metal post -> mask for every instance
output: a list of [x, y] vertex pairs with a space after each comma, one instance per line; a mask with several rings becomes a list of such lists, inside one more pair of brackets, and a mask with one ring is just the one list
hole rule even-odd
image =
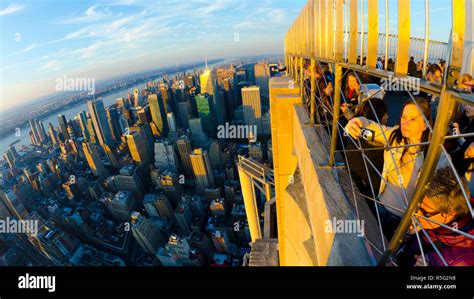
[[258, 209], [255, 198], [254, 193], [254, 187], [251, 178], [239, 164], [238, 167], [238, 171], [242, 189], [242, 193], [250, 232], [252, 242], [262, 238]]
[[304, 85], [303, 87], [304, 79], [303, 61], [303, 57], [301, 55], [299, 63], [299, 71], [300, 69], [299, 78], [300, 90], [300, 94], [303, 100], [304, 94]]
[[456, 103], [446, 90], [446, 86], [443, 85], [441, 93], [436, 122], [434, 128], [430, 146], [424, 162], [422, 173], [420, 175], [415, 192], [401, 221], [397, 229], [386, 250], [378, 263], [379, 266], [384, 266], [388, 260], [398, 249], [403, 242], [407, 232], [411, 225], [411, 218], [417, 211], [424, 197], [424, 188], [430, 181], [435, 171], [441, 152], [440, 145], [444, 143], [444, 137], [447, 133], [449, 123], [453, 114], [454, 114]]
[[424, 53], [423, 60], [424, 60], [423, 64], [422, 77], [426, 79], [426, 70], [428, 61], [428, 57], [429, 37], [430, 22], [429, 11], [429, 0], [425, 0], [425, 34]]
[[341, 83], [342, 69], [341, 65], [336, 63], [335, 66], [335, 78], [334, 95], [333, 99], [334, 101], [333, 114], [333, 118], [331, 138], [331, 145], [329, 158], [329, 162], [328, 164], [330, 167], [335, 165], [335, 152], [337, 144], [338, 134], [338, 124], [340, 113], [340, 102], [341, 96], [340, 91], [342, 90], [340, 84]]
[[311, 85], [310, 112], [310, 124], [314, 124], [315, 122], [315, 105], [316, 105], [315, 101], [316, 77], [316, 73], [315, 69], [316, 67], [316, 63], [315, 59], [311, 59]]
[[389, 49], [389, 13], [388, 0], [385, 0], [385, 61], [384, 68], [387, 72], [388, 69]]

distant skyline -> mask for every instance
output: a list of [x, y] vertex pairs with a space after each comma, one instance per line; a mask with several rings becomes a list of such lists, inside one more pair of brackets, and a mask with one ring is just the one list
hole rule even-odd
[[[249, 0], [174, 0], [142, 1], [134, 0], [75, 1], [45, 0], [41, 1], [2, 1], [0, 8], [1, 35], [0, 112], [54, 92], [56, 77], [92, 77], [97, 81], [133, 72], [174, 65], [180, 65], [201, 60], [206, 56], [210, 59], [252, 55], [283, 53], [283, 42], [286, 31], [304, 5], [306, 0], [253, 1]], [[432, 22], [431, 39], [447, 41], [451, 16], [449, 4], [442, 0], [431, 0], [431, 18], [438, 22]], [[424, 16], [424, 1], [412, 0], [412, 12]], [[423, 20], [417, 20], [421, 24], [412, 23], [413, 35], [422, 36], [424, 32]], [[381, 18], [379, 28], [383, 30], [384, 1], [378, 1]], [[391, 14], [390, 25], [391, 32], [396, 28], [396, 14]], [[396, 11], [396, 3], [391, 1], [390, 11]]]

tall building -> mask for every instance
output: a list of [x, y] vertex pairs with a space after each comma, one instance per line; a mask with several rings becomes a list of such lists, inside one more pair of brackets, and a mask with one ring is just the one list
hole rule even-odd
[[171, 111], [170, 108], [171, 96], [170, 91], [167, 85], [163, 84], [160, 84], [160, 92], [162, 100], [164, 112], [166, 113]]
[[100, 145], [106, 145], [113, 146], [115, 143], [112, 137], [112, 133], [107, 119], [107, 115], [105, 110], [103, 101], [99, 99], [94, 101], [88, 101], [88, 106], [89, 112], [91, 116], [92, 121], [95, 132]]
[[191, 143], [187, 136], [183, 135], [178, 139], [177, 144], [178, 149], [181, 160], [185, 175], [188, 178], [193, 178], [194, 174], [190, 158], [190, 156], [192, 152]]
[[202, 150], [202, 148], [196, 148], [190, 156], [191, 162], [193, 169], [194, 175], [196, 179], [196, 183], [197, 187], [204, 189], [205, 188], [214, 185], [214, 180], [211, 167], [209, 160], [208, 155], [206, 150]]
[[263, 163], [263, 151], [262, 146], [260, 142], [255, 142], [257, 143], [250, 143], [248, 149], [248, 153], [251, 158], [256, 161]]
[[176, 132], [177, 128], [175, 117], [173, 113], [174, 112], [168, 112], [167, 115], [167, 121], [169, 125], [169, 129], [172, 133]]
[[39, 141], [41, 143], [45, 142], [47, 138], [46, 132], [45, 132], [44, 128], [43, 123], [35, 118], [34, 121], [35, 128], [38, 135]]
[[34, 144], [38, 145], [40, 144], [40, 140], [38, 132], [36, 130], [36, 119], [30, 119], [29, 122], [30, 127], [32, 135], [32, 139]]
[[222, 166], [221, 151], [221, 147], [218, 141], [213, 141], [209, 146], [209, 158], [211, 166], [212, 169], [217, 170], [221, 168]]
[[10, 189], [10, 190], [4, 192], [0, 190], [0, 197], [2, 200], [5, 206], [9, 211], [12, 216], [16, 217], [21, 220], [24, 219], [30, 219], [30, 216], [23, 203], [14, 191]]
[[176, 207], [182, 196], [184, 192], [184, 188], [180, 179], [177, 174], [168, 171], [164, 171], [158, 178], [160, 188], [163, 189], [164, 193], [174, 207]]
[[149, 164], [151, 160], [148, 149], [147, 141], [144, 135], [139, 132], [130, 132], [130, 134], [125, 135], [127, 142], [132, 159], [140, 166], [145, 166]]
[[178, 173], [179, 166], [178, 162], [178, 158], [174, 149], [174, 144], [170, 143], [167, 139], [161, 141], [155, 142], [154, 152], [155, 156], [155, 167], [161, 170], [170, 170], [171, 172]]
[[262, 118], [261, 107], [260, 90], [258, 86], [248, 87], [242, 88], [242, 96], [244, 119], [245, 125], [250, 126], [256, 126], [258, 135], [262, 133], [262, 127], [261, 116]]
[[199, 118], [201, 119], [201, 123], [205, 133], [211, 136], [215, 136], [216, 127], [215, 120], [211, 114], [211, 105], [210, 101], [212, 101], [212, 97], [208, 94], [201, 94], [194, 96], [195, 100]]
[[174, 214], [179, 228], [182, 235], [188, 236], [190, 233], [190, 227], [192, 220], [193, 217], [191, 208], [190, 201], [184, 198], [179, 202]]
[[89, 166], [93, 174], [101, 179], [105, 179], [109, 174], [103, 163], [98, 150], [97, 145], [91, 142], [84, 142], [82, 143], [83, 151], [84, 153]]
[[49, 135], [53, 145], [57, 145], [59, 142], [56, 131], [51, 123], [49, 123], [48, 126], [49, 127], [48, 132]]
[[58, 121], [60, 132], [62, 133], [63, 137], [63, 141], [70, 139], [70, 137], [67, 128], [67, 123], [66, 119], [64, 115], [59, 114], [58, 117]]
[[211, 97], [211, 110], [214, 115], [215, 121], [219, 124], [224, 124], [225, 120], [225, 113], [224, 106], [222, 100], [219, 96], [219, 94], [213, 72], [210, 69], [206, 68], [206, 70], [201, 74], [200, 79], [200, 85], [201, 91], [200, 89], [201, 94], [208, 93]]
[[178, 236], [176, 234], [172, 234], [169, 239], [167, 246], [166, 244], [166, 248], [168, 251], [170, 256], [174, 257], [181, 265], [190, 265], [191, 263], [189, 257], [190, 257], [191, 249], [186, 239]]
[[79, 112], [77, 116], [78, 116], [79, 122], [83, 137], [87, 140], [90, 140], [90, 136], [88, 128], [88, 118], [85, 111], [80, 111], [82, 112]]
[[12, 144], [4, 154], [4, 157], [8, 164], [9, 164], [10, 168], [14, 168], [18, 167], [19, 157], [15, 148]]
[[133, 212], [131, 217], [132, 219], [132, 225], [131, 227], [133, 236], [141, 248], [147, 252], [154, 255], [158, 251], [160, 247], [164, 246], [166, 242], [159, 228], [155, 222], [153, 218], [147, 218], [137, 212]]
[[178, 108], [179, 118], [181, 122], [181, 126], [185, 129], [189, 128], [189, 120], [191, 112], [191, 105], [190, 101], [185, 101], [181, 102], [178, 102]]
[[114, 139], [116, 143], [120, 143], [121, 142], [121, 138], [122, 132], [120, 126], [120, 120], [117, 108], [113, 107], [108, 107], [106, 111], [107, 113], [107, 118], [109, 126], [111, 130], [112, 138]]
[[140, 199], [145, 195], [145, 190], [140, 177], [139, 178], [138, 172], [136, 167], [132, 165], [128, 165], [121, 168], [118, 175], [111, 176], [107, 178], [104, 182], [105, 187], [110, 191], [117, 192], [123, 190], [132, 192], [135, 197]]
[[143, 202], [145, 209], [150, 216], [155, 217], [159, 217], [167, 219], [175, 224], [175, 219], [174, 210], [170, 202], [166, 196], [162, 193], [154, 193], [150, 194], [145, 194]]
[[115, 220], [122, 223], [129, 222], [131, 218], [131, 215], [136, 206], [136, 201], [131, 192], [125, 191], [119, 191], [114, 195], [109, 192], [104, 194], [100, 201], [103, 202], [114, 219]]
[[91, 142], [96, 143], [98, 143], [98, 139], [94, 128], [93, 122], [91, 118], [88, 118], [87, 121], [87, 129], [89, 133], [89, 137]]
[[208, 137], [205, 133], [202, 126], [200, 118], [193, 118], [189, 120], [189, 124], [191, 133], [192, 143], [196, 146], [206, 146], [208, 143]]
[[140, 89], [136, 88], [134, 90], [134, 105], [135, 107], [139, 107], [140, 105], [140, 97], [139, 90]]
[[227, 231], [220, 230], [216, 230], [216, 231], [212, 233], [212, 240], [215, 247], [218, 252], [223, 253], [229, 252], [230, 242], [227, 232]]
[[210, 206], [211, 214], [214, 215], [223, 217], [227, 215], [228, 213], [228, 208], [224, 199], [225, 198], [219, 198], [211, 201]]
[[141, 108], [141, 109], [137, 111], [138, 122], [144, 124], [144, 123], [148, 123], [152, 121], [151, 112], [150, 113], [150, 108], [148, 105]]
[[223, 78], [224, 95], [225, 105], [227, 120], [230, 121], [234, 119], [234, 111], [237, 107], [237, 104], [235, 94], [235, 79], [233, 78], [225, 78], [224, 80]]
[[270, 73], [270, 69], [267, 63], [265, 62], [260, 62], [256, 64], [255, 64], [254, 68], [255, 76], [255, 84], [260, 88], [261, 96], [267, 99], [269, 98], [269, 85]]
[[134, 126], [130, 127], [129, 128], [129, 134], [133, 134], [135, 132], [139, 133], [145, 141], [146, 146], [145, 148], [148, 153], [149, 159], [150, 157], [150, 162], [152, 162], [154, 154], [154, 136], [152, 132], [152, 130], [150, 126], [150, 123], [141, 123]]
[[164, 104], [161, 98], [159, 98], [157, 94], [152, 94], [148, 96], [148, 100], [151, 114], [153, 122], [156, 124], [160, 133], [160, 136], [165, 137], [168, 133], [168, 125], [166, 117]]

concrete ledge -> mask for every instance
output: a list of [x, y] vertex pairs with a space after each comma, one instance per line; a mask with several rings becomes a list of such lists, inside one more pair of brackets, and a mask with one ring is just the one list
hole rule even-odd
[[[346, 169], [320, 168], [321, 159], [328, 157], [328, 151], [322, 144], [330, 144], [329, 136], [325, 133], [317, 135], [314, 127], [306, 126], [309, 121], [308, 114], [302, 105], [294, 105], [293, 126], [293, 134], [294, 153], [297, 157], [299, 170], [301, 174], [301, 180], [305, 196], [307, 213], [312, 237], [313, 237], [315, 254], [319, 265], [338, 266], [374, 266], [380, 253], [373, 250], [365, 239], [354, 233], [335, 233], [326, 231], [326, 220], [358, 220], [354, 206], [346, 194], [352, 194], [351, 184]], [[367, 239], [378, 248], [383, 248], [378, 225], [374, 217], [363, 198], [359, 196], [356, 200], [360, 219], [363, 220]], [[335, 171], [339, 177], [339, 182], [335, 178]]]

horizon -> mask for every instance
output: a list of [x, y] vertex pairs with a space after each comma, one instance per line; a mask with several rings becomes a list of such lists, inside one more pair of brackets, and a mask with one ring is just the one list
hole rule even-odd
[[[94, 78], [96, 82], [132, 73], [203, 61], [207, 55], [211, 59], [271, 53], [283, 53], [283, 38], [289, 25], [306, 1], [300, 0], [289, 2], [267, 0], [258, 2], [230, 0], [208, 1], [194, 0], [183, 3], [172, 0], [143, 3], [133, 0], [89, 1], [64, 5], [55, 0], [38, 3], [30, 1], [19, 4], [14, 1], [7, 1], [0, 8], [0, 21], [2, 25], [2, 59], [1, 102], [1, 112], [55, 93], [54, 80], [62, 76]], [[14, 97], [15, 101], [4, 100]], [[32, 68], [27, 73], [24, 68]]]
[[[6, 1], [0, 8], [0, 17], [2, 36], [0, 113], [55, 94], [55, 79], [65, 76], [94, 78], [96, 82], [133, 73], [191, 63], [208, 58], [221, 58], [263, 55], [269, 53], [283, 53], [283, 40], [289, 26], [306, 1], [300, 0], [290, 2], [266, 0], [255, 3], [251, 1], [225, 0], [212, 1], [194, 0], [183, 2], [172, 0], [143, 3], [133, 0], [86, 1], [64, 5], [56, 0], [49, 0], [41, 3]], [[449, 22], [450, 10], [442, 0], [432, 0], [430, 8], [431, 17]], [[442, 22], [431, 22], [430, 39], [447, 41], [449, 34]], [[391, 17], [389, 27], [390, 33], [396, 33], [396, 3], [389, 3]], [[425, 27], [412, 23], [412, 36], [422, 36]], [[379, 2], [379, 30], [383, 31], [384, 4]], [[423, 3], [413, 0], [414, 8], [424, 9]]]

